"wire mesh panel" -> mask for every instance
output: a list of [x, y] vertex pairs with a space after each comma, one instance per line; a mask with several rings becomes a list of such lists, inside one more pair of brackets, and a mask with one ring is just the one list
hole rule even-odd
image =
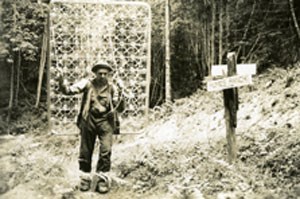
[[122, 116], [139, 117], [147, 113], [149, 102], [150, 48], [151, 31], [151, 14], [148, 4], [138, 2], [96, 1], [88, 0], [82, 1], [78, 0], [66, 1], [61, 0], [51, 2], [50, 21], [50, 44], [51, 52], [50, 56], [51, 60], [50, 69], [50, 110], [51, 126], [53, 130], [63, 131], [63, 129], [68, 129], [73, 128], [80, 105], [81, 95], [69, 96], [63, 95], [59, 90], [57, 78], [61, 73], [68, 82], [73, 83], [84, 77], [88, 77], [93, 75], [90, 70], [93, 65], [101, 61], [106, 61], [114, 68], [113, 75], [111, 82], [120, 79], [124, 82], [125, 93], [128, 95], [125, 99], [126, 103], [126, 108]]

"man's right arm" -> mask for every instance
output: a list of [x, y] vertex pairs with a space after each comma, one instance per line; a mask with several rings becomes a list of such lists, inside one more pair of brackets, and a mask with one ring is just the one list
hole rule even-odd
[[81, 93], [86, 89], [89, 83], [89, 80], [87, 79], [83, 79], [76, 83], [72, 85], [68, 85], [67, 81], [66, 81], [61, 77], [59, 80], [59, 87], [63, 94], [68, 95], [73, 95]]

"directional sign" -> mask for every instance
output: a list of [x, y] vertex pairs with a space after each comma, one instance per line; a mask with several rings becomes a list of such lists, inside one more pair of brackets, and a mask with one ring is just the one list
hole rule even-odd
[[207, 90], [210, 91], [218, 91], [226, 89], [248, 85], [253, 83], [252, 80], [252, 76], [250, 75], [235, 75], [237, 76], [232, 76], [217, 80], [209, 81], [207, 83]]
[[[237, 64], [237, 65], [236, 71], [237, 75], [255, 75], [256, 73], [256, 64]], [[228, 66], [226, 65], [213, 65], [211, 69], [211, 76], [227, 76]]]

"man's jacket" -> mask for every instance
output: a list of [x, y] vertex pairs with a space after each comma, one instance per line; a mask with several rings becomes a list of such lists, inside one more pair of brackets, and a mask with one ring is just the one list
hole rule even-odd
[[109, 84], [104, 85], [100, 88], [96, 89], [94, 80], [82, 79], [82, 80], [70, 86], [60, 82], [60, 87], [63, 93], [67, 95], [72, 95], [76, 94], [83, 93], [83, 95], [80, 109], [77, 120], [78, 127], [83, 122], [87, 121], [88, 114], [90, 113], [91, 105], [92, 102], [97, 104], [93, 104], [93, 108], [98, 106], [100, 111], [102, 106], [105, 108], [102, 112], [108, 115], [114, 111], [122, 112], [125, 108], [122, 94], [121, 90], [117, 86]]

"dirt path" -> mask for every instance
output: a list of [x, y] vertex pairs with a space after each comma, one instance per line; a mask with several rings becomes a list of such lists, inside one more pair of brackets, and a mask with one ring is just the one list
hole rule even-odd
[[[299, 170], [297, 161], [300, 157], [297, 133], [300, 129], [299, 123], [300, 117], [300, 69], [293, 73], [294, 81], [287, 88], [286, 83], [285, 72], [281, 70], [256, 78], [254, 88], [240, 88], [240, 108], [238, 114], [238, 120], [237, 137], [240, 150], [238, 163], [234, 166], [228, 165], [226, 161], [226, 148], [222, 93], [210, 93], [199, 91], [188, 98], [178, 100], [170, 107], [151, 113], [149, 124], [135, 120], [124, 127], [122, 132], [129, 133], [143, 132], [135, 135], [123, 135], [115, 140], [112, 158], [112, 174], [119, 182], [114, 185], [110, 193], [103, 195], [90, 192], [84, 193], [70, 191], [78, 181], [78, 167], [77, 162], [79, 136], [55, 136], [40, 132], [38, 136], [28, 133], [23, 135], [0, 137], [0, 189], [2, 193], [1, 198], [13, 199], [26, 198], [105, 198], [120, 199], [128, 198], [132, 199], [147, 198], [151, 199], [160, 198], [192, 198], [192, 193], [198, 193], [197, 199], [201, 198], [199, 192], [204, 194], [206, 199], [221, 198], [229, 192], [230, 197], [259, 198], [257, 194], [262, 197], [269, 194], [274, 198], [286, 198], [274, 195], [287, 192], [290, 198], [294, 197], [296, 188], [300, 182], [292, 175], [298, 175]], [[97, 159], [96, 150], [93, 159]]]

